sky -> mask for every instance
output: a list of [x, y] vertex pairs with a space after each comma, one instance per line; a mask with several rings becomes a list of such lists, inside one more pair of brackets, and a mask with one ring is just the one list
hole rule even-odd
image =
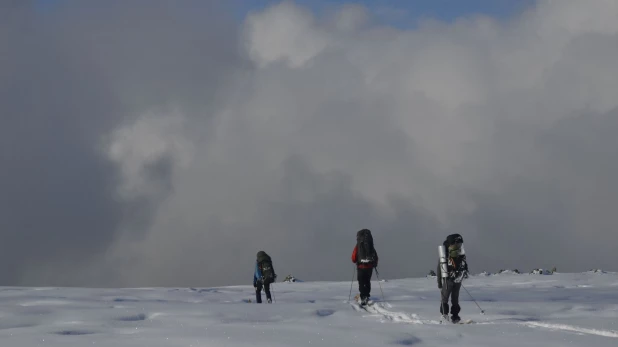
[[[361, 0], [352, 2], [343, 0], [295, 0], [294, 3], [307, 8], [318, 14], [323, 14], [350, 3], [361, 5], [369, 9], [376, 20], [387, 25], [399, 27], [415, 27], [419, 21], [428, 18], [434, 18], [446, 21], [452, 21], [462, 16], [487, 15], [503, 19], [519, 13], [535, 3], [534, 0], [473, 0], [465, 1], [439, 0]], [[280, 2], [275, 0], [230, 0], [226, 2], [229, 10], [233, 12], [235, 17], [241, 21], [250, 13], [263, 10]], [[36, 4], [41, 11], [51, 11], [66, 0], [36, 0]]]
[[[371, 228], [380, 260], [380, 274], [386, 278], [421, 276], [437, 266], [437, 247], [450, 232], [463, 234], [471, 272], [558, 267], [559, 271], [617, 270], [614, 259], [615, 207], [618, 203], [618, 137], [618, 78], [618, 5], [613, 1], [538, 1], [521, 10], [508, 5], [490, 8], [479, 2], [467, 9], [436, 7], [419, 10], [393, 2], [384, 7], [349, 3], [338, 6], [287, 2], [249, 3], [239, 20], [238, 6], [212, 1], [65, 1], [44, 4], [34, 0], [4, 2], [0, 8], [0, 257], [0, 285], [73, 286], [212, 286], [248, 283], [257, 251], [264, 250], [272, 256], [277, 273], [307, 280], [339, 280], [350, 277], [356, 230]], [[438, 13], [433, 20], [411, 14], [415, 25], [387, 21], [385, 14]]]
[[[376, 20], [387, 25], [392, 25], [398, 27], [415, 27], [419, 21], [428, 18], [433, 18], [446, 21], [452, 21], [462, 16], [489, 15], [499, 18], [506, 18], [517, 14], [534, 4], [534, 0], [473, 0], [467, 1], [437, 0], [370, 0], [348, 1], [338, 0], [334, 1], [314, 0], [297, 0], [293, 3], [310, 9], [314, 12], [321, 14], [340, 6], [352, 3], [366, 7], [372, 14]], [[235, 3], [236, 11], [243, 19], [247, 12], [262, 10], [279, 2], [272, 0], [239, 0]]]

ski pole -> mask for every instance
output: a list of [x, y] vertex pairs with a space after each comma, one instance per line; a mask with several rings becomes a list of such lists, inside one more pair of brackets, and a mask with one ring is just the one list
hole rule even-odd
[[469, 292], [463, 285], [462, 283], [462, 288], [464, 288], [464, 289], [475, 303], [479, 309], [482, 315], [483, 314], [484, 316], [484, 310], [481, 309], [481, 308], [476, 301]]
[[385, 300], [384, 293], [383, 293], [381, 285], [379, 275], [379, 271], [378, 273], [377, 267], [373, 269], [377, 272], [376, 273], [377, 277], [379, 286], [380, 288], [383, 300], [384, 302]]
[[353, 266], [353, 276], [351, 282], [350, 288], [350, 292], [348, 302], [350, 302], [351, 298], [352, 287], [353, 285], [354, 279], [356, 272], [355, 266]]

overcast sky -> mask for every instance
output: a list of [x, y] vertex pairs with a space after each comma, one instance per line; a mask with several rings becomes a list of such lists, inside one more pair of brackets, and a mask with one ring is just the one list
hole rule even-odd
[[318, 10], [289, 2], [273, 3], [252, 11], [239, 23], [236, 9], [213, 1], [68, 1], [44, 10], [34, 1], [2, 1], [0, 12], [0, 285], [127, 286], [212, 286], [250, 283], [256, 253], [262, 249], [271, 255], [280, 278], [290, 273], [305, 280], [351, 280], [356, 230], [372, 229], [384, 279], [421, 276], [437, 266], [437, 247], [450, 232], [463, 234], [472, 272], [558, 267], [558, 271], [618, 270], [615, 259], [618, 180], [618, 4], [614, 1], [541, 1], [512, 15], [495, 14], [425, 17], [409, 28], [384, 22], [384, 8], [350, 4]]

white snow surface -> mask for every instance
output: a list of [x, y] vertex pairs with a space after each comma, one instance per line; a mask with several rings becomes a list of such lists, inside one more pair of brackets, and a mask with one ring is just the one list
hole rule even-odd
[[[275, 304], [256, 304], [252, 285], [210, 288], [147, 288], [125, 289], [49, 288], [0, 287], [0, 347], [46, 346], [50, 347], [71, 346], [250, 346], [254, 347], [271, 346], [480, 346], [618, 346], [618, 275], [614, 273], [586, 273], [573, 274], [559, 273], [549, 276], [526, 274], [505, 274], [486, 276], [472, 276], [463, 283], [485, 312], [483, 316], [464, 289], [460, 295], [462, 320], [473, 320], [472, 324], [440, 324], [439, 295], [435, 278], [400, 279], [372, 283], [372, 294], [375, 304], [366, 311], [354, 303], [349, 303], [350, 282], [274, 283]], [[354, 281], [351, 300], [358, 291]], [[383, 290], [386, 300], [382, 300], [379, 284]]]

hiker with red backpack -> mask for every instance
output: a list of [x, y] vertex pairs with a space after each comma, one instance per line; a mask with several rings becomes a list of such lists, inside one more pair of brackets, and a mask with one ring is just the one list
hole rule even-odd
[[363, 229], [357, 232], [357, 244], [354, 248], [352, 255], [352, 262], [357, 264], [357, 277], [359, 288], [361, 303], [360, 301], [361, 306], [367, 305], [369, 301], [371, 289], [371, 281], [373, 270], [378, 264], [378, 256], [374, 246], [370, 229]]
[[262, 289], [264, 289], [268, 304], [272, 303], [272, 301], [270, 289], [270, 285], [275, 282], [277, 276], [274, 270], [271, 257], [263, 251], [258, 251], [253, 279], [253, 285], [256, 292], [256, 303], [262, 303], [261, 294]]

